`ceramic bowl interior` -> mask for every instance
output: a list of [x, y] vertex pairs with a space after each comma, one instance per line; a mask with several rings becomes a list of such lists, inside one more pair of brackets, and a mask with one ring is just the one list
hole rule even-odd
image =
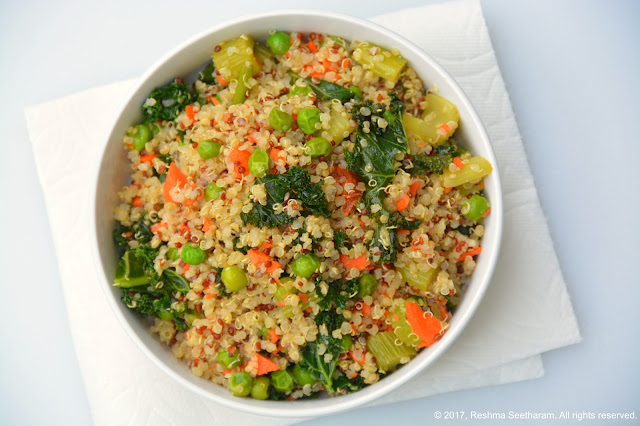
[[[227, 22], [193, 38], [172, 51], [159, 61], [143, 76], [122, 107], [107, 138], [96, 176], [93, 198], [93, 215], [92, 228], [95, 259], [105, 293], [114, 313], [135, 343], [159, 368], [176, 380], [176, 386], [182, 386], [208, 399], [242, 411], [271, 416], [296, 417], [323, 415], [361, 406], [395, 389], [434, 362], [451, 344], [465, 327], [481, 300], [489, 283], [498, 256], [502, 227], [502, 198], [496, 159], [486, 132], [476, 112], [457, 84], [435, 61], [413, 44], [402, 37], [371, 22], [339, 14], [305, 10], [285, 10], [254, 15]], [[272, 29], [302, 32], [321, 32], [340, 36], [348, 40], [364, 40], [389, 48], [397, 48], [424, 81], [426, 87], [438, 86], [441, 94], [457, 105], [461, 117], [460, 126], [456, 133], [456, 140], [475, 154], [488, 158], [495, 170], [485, 181], [485, 191], [492, 204], [492, 214], [486, 219], [482, 253], [479, 257], [476, 270], [468, 283], [463, 299], [451, 321], [449, 329], [442, 339], [423, 351], [413, 360], [377, 383], [353, 394], [332, 398], [325, 397], [312, 400], [280, 401], [265, 401], [233, 397], [229, 391], [220, 386], [194, 376], [186, 365], [174, 357], [169, 349], [150, 334], [144, 321], [120, 302], [120, 290], [111, 285], [118, 260], [112, 240], [112, 231], [115, 225], [112, 214], [117, 203], [117, 192], [129, 181], [126, 154], [122, 147], [122, 137], [129, 126], [142, 120], [140, 106], [154, 87], [164, 85], [179, 75], [189, 82], [209, 60], [213, 47], [218, 43], [247, 33], [263, 43]]]

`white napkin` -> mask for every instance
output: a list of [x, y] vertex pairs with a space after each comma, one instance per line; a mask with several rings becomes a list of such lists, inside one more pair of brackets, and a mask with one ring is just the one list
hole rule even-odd
[[[372, 403], [380, 404], [423, 397], [437, 393], [536, 378], [544, 374], [539, 353], [581, 341], [580, 334], [537, 195], [510, 103], [495, 57], [479, 3], [473, 0], [421, 7], [378, 17], [373, 20], [407, 37], [428, 52], [454, 76], [478, 111], [486, 126], [496, 152], [504, 186], [505, 222], [502, 252], [491, 286], [471, 323], [449, 350], [431, 367], [396, 392]], [[233, 419], [233, 424], [287, 424], [304, 419], [274, 419], [236, 412], [204, 399], [184, 389], [163, 373], [139, 351], [123, 330], [108, 306], [95, 273], [88, 232], [89, 205], [79, 201], [88, 199], [96, 159], [103, 139], [116, 114], [116, 110], [135, 83], [131, 80], [83, 92], [26, 109], [26, 119], [55, 244], [74, 343], [95, 423], [99, 425], [225, 424]]]

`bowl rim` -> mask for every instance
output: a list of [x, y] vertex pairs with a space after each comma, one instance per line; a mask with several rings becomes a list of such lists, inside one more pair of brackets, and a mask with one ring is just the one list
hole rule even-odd
[[[313, 9], [286, 8], [243, 15], [223, 22], [197, 33], [170, 50], [151, 65], [132, 87], [117, 110], [103, 144], [98, 153], [90, 198], [90, 229], [93, 260], [99, 276], [102, 290], [111, 308], [123, 328], [139, 349], [161, 370], [189, 390], [209, 400], [231, 408], [254, 414], [281, 417], [310, 417], [332, 414], [362, 406], [398, 388], [436, 361], [453, 343], [468, 324], [481, 302], [492, 279], [499, 255], [502, 240], [503, 216], [502, 189], [498, 165], [490, 139], [477, 112], [454, 78], [428, 54], [410, 40], [374, 22], [346, 14]], [[444, 79], [448, 81], [450, 88], [458, 98], [457, 106], [467, 111], [474, 127], [479, 131], [473, 135], [487, 149], [485, 154], [493, 167], [492, 173], [496, 188], [491, 198], [494, 236], [491, 249], [482, 254], [488, 257], [488, 266], [483, 280], [478, 283], [479, 290], [467, 310], [456, 315], [457, 326], [449, 330], [436, 347], [431, 347], [427, 356], [417, 357], [397, 371], [384, 378], [378, 386], [374, 384], [354, 393], [330, 399], [328, 404], [315, 404], [311, 407], [294, 407], [294, 402], [286, 402], [287, 406], [273, 402], [268, 405], [251, 403], [245, 398], [230, 397], [226, 398], [207, 391], [184, 378], [161, 360], [136, 334], [132, 326], [117, 305], [118, 301], [109, 290], [112, 281], [108, 276], [100, 261], [100, 249], [97, 236], [98, 187], [105, 153], [125, 110], [138, 90], [164, 65], [186, 48], [202, 39], [231, 26], [272, 17], [281, 17], [290, 15], [327, 18], [368, 27], [389, 41], [397, 44], [402, 52], [409, 50], [426, 62]]]

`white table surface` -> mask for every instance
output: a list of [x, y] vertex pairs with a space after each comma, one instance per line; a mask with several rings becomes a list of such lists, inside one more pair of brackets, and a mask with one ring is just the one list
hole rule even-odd
[[[482, 0], [484, 11], [501, 69], [509, 91], [541, 199], [584, 337], [583, 343], [543, 355], [547, 375], [540, 380], [446, 394], [425, 399], [340, 414], [310, 422], [315, 425], [344, 424], [403, 424], [453, 423], [433, 420], [435, 411], [457, 410], [486, 412], [634, 411], [640, 418], [640, 279], [637, 271], [640, 260], [640, 136], [640, 1], [532, 1]], [[4, 301], [0, 313], [0, 425], [90, 425], [92, 421], [70, 335], [51, 237], [23, 115], [23, 107], [99, 85], [138, 76], [167, 49], [222, 19], [264, 9], [308, 6], [367, 17], [424, 3], [418, 0], [390, 1], [375, 0], [363, 1], [328, 0], [313, 2], [245, 0], [241, 2], [147, 0], [135, 2], [120, 0], [95, 3], [66, 0], [56, 1], [0, 1], [0, 119], [4, 152], [0, 157], [0, 290]]]

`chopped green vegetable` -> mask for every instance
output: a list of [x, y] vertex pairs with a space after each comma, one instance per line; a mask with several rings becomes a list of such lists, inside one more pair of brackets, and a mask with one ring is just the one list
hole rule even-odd
[[274, 107], [271, 111], [269, 115], [269, 122], [274, 129], [283, 132], [290, 130], [293, 124], [294, 120], [292, 116], [282, 111], [278, 107]]
[[198, 142], [197, 151], [201, 158], [205, 159], [209, 159], [215, 157], [220, 153], [221, 149], [221, 144], [210, 140], [206, 140], [199, 143]]
[[239, 267], [235, 265], [224, 267], [221, 273], [221, 280], [225, 287], [228, 291], [233, 292], [241, 290], [247, 286], [248, 282], [247, 276], [243, 270]]
[[253, 384], [253, 379], [249, 373], [243, 371], [243, 372], [234, 373], [229, 381], [229, 388], [234, 396], [243, 397], [247, 396], [250, 394]]
[[333, 108], [330, 113], [329, 129], [326, 131], [330, 134], [331, 139], [337, 143], [341, 142], [353, 132], [356, 128], [355, 124], [348, 113], [344, 112], [340, 112]]
[[397, 81], [402, 71], [407, 64], [407, 60], [398, 54], [394, 54], [373, 44], [367, 43], [362, 43], [353, 51], [353, 58], [359, 63], [370, 67], [373, 72], [381, 77], [394, 83]]
[[286, 370], [280, 370], [274, 371], [270, 374], [270, 378], [271, 384], [277, 391], [284, 393], [289, 393], [294, 387], [294, 379], [291, 373]]
[[249, 67], [249, 75], [252, 76], [258, 73], [261, 68], [254, 55], [254, 40], [249, 36], [245, 34], [237, 38], [224, 42], [217, 46], [212, 55], [213, 62], [221, 77], [227, 82], [234, 80], [238, 80], [242, 75], [247, 73], [247, 64]]
[[203, 82], [209, 84], [216, 84], [217, 82], [215, 65], [211, 60], [199, 74], [198, 78]]
[[483, 217], [484, 213], [486, 212], [490, 205], [488, 200], [484, 197], [477, 194], [473, 194], [462, 206], [461, 211], [466, 218], [470, 220], [475, 221]]
[[226, 350], [222, 350], [224, 351], [219, 352], [217, 358], [218, 362], [223, 368], [228, 369], [232, 369], [238, 366], [242, 363], [242, 356], [237, 349], [232, 355]]
[[267, 174], [269, 170], [270, 160], [269, 154], [265, 150], [261, 149], [256, 149], [249, 158], [248, 163], [249, 170], [251, 174], [257, 178], [263, 177]]
[[275, 32], [269, 36], [267, 40], [267, 44], [269, 48], [274, 54], [278, 55], [282, 55], [288, 51], [290, 47], [290, 37], [288, 33], [282, 32]]
[[312, 157], [326, 156], [330, 155], [333, 149], [331, 142], [324, 138], [320, 137], [315, 137], [307, 142], [305, 145], [306, 149], [306, 154]]
[[375, 357], [377, 366], [381, 371], [388, 372], [392, 371], [399, 364], [404, 361], [408, 361], [417, 354], [416, 350], [402, 343], [396, 344], [397, 337], [393, 331], [379, 333], [370, 337], [367, 341], [367, 350]]
[[194, 244], [188, 243], [182, 249], [181, 257], [183, 261], [187, 264], [192, 265], [196, 265], [200, 264], [205, 261], [206, 257], [206, 251]]
[[476, 156], [471, 158], [465, 163], [463, 169], [453, 172], [447, 169], [443, 174], [443, 185], [446, 187], [455, 187], [473, 181], [478, 180], [491, 173], [492, 169], [491, 163], [484, 158], [479, 156]]
[[219, 199], [221, 194], [224, 192], [224, 188], [219, 187], [215, 182], [210, 182], [205, 188], [205, 197], [207, 201], [215, 200]]
[[251, 389], [251, 397], [258, 400], [264, 400], [268, 399], [269, 393], [270, 379], [266, 377], [256, 377], [254, 381], [253, 385]]
[[377, 288], [378, 284], [377, 280], [373, 275], [369, 274], [364, 274], [358, 278], [358, 294], [357, 292], [358, 297], [362, 298], [369, 295], [373, 294]]
[[141, 151], [145, 149], [145, 146], [148, 141], [151, 140], [151, 132], [149, 129], [148, 125], [144, 124], [140, 124], [135, 126], [130, 135], [133, 140], [134, 150]]
[[165, 120], [172, 121], [182, 112], [187, 105], [193, 102], [197, 99], [197, 93], [193, 92], [187, 85], [175, 81], [166, 86], [155, 88], [142, 106], [141, 109], [145, 118], [145, 123], [149, 123], [161, 120]]
[[237, 84], [232, 101], [232, 105], [241, 104], [246, 100], [247, 96], [248, 87], [246, 81], [251, 78], [253, 74], [253, 70], [251, 64], [246, 64], [243, 68], [237, 80]]
[[296, 120], [299, 127], [304, 133], [309, 134], [313, 134], [318, 130], [316, 125], [320, 123], [320, 110], [315, 107], [308, 107], [300, 110], [297, 116]]
[[293, 271], [296, 276], [307, 278], [310, 278], [318, 269], [321, 263], [318, 257], [311, 253], [306, 253], [299, 257], [291, 263], [291, 267]]

